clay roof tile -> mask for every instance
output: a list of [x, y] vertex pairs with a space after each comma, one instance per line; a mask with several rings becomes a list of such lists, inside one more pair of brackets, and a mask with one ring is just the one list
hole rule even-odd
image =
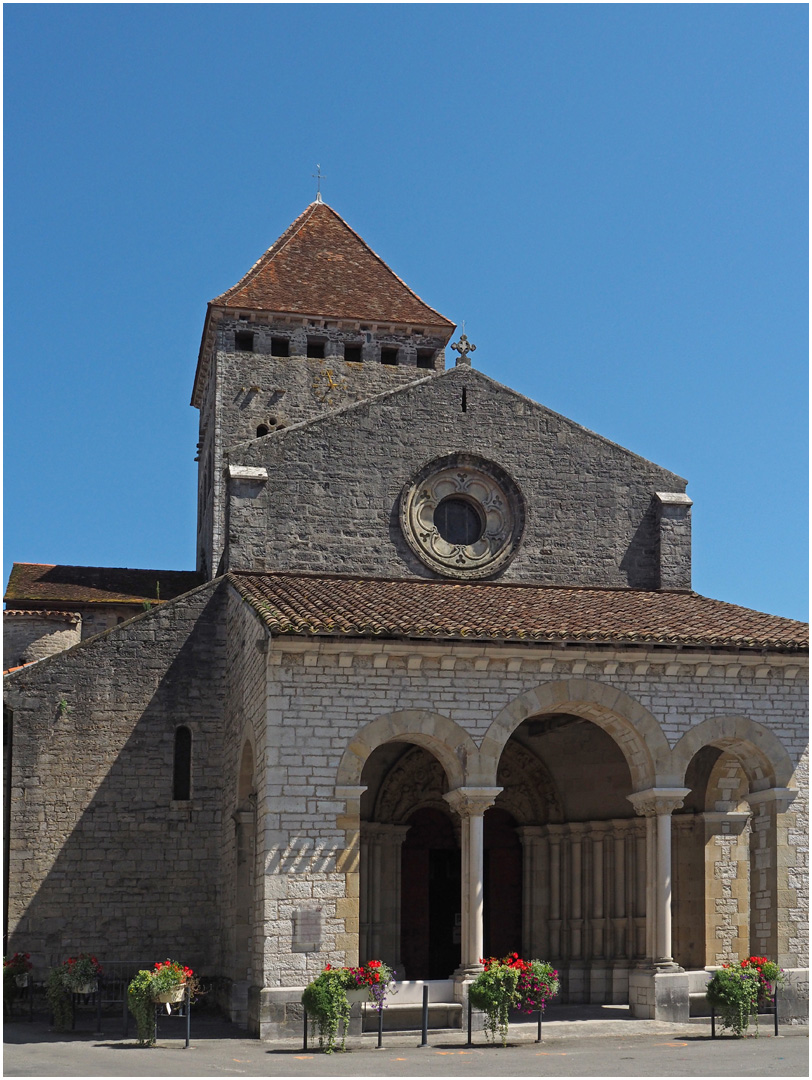
[[808, 650], [808, 625], [711, 599], [695, 593], [542, 586], [484, 582], [466, 583], [283, 573], [231, 573], [229, 579], [274, 634], [371, 636], [415, 638], [553, 642], [572, 641], [802, 651]]

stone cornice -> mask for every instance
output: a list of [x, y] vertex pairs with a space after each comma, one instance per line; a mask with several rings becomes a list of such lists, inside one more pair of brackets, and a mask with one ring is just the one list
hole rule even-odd
[[570, 666], [574, 674], [584, 674], [588, 667], [601, 669], [604, 677], [615, 675], [621, 665], [633, 665], [633, 675], [680, 676], [689, 671], [693, 677], [712, 675], [736, 679], [744, 669], [751, 670], [756, 678], [765, 678], [778, 668], [785, 679], [807, 676], [808, 658], [797, 654], [721, 649], [717, 651], [651, 647], [647, 645], [639, 647], [599, 645], [590, 647], [580, 643], [571, 646], [509, 643], [413, 642], [356, 640], [284, 636], [274, 638], [269, 662], [281, 665], [283, 656], [308, 656], [311, 664], [322, 658], [326, 663], [335, 662], [335, 656], [342, 656], [341, 666], [350, 666], [353, 656], [373, 657], [373, 668], [386, 669], [391, 660], [407, 660], [409, 669], [420, 669], [425, 661], [442, 660], [442, 670], [453, 670], [459, 660], [469, 662], [475, 671], [487, 671], [492, 662], [506, 663], [512, 671], [533, 671], [552, 674], [558, 664]]

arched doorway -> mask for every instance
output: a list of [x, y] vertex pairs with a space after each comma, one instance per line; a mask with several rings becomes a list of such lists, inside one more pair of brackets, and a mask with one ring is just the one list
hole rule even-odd
[[673, 815], [673, 953], [675, 961], [688, 970], [736, 962], [750, 953], [751, 863], [750, 850], [752, 837], [750, 808], [747, 801], [749, 782], [741, 762], [734, 752], [707, 744], [691, 758], [685, 776], [685, 786], [691, 789], [682, 809]]
[[517, 824], [510, 812], [495, 806], [484, 813], [484, 955], [500, 957], [512, 952], [522, 952], [522, 848], [517, 829]]
[[[628, 971], [646, 955], [646, 885], [645, 824], [627, 799], [634, 790], [628, 760], [614, 738], [595, 722], [577, 715], [558, 712], [529, 718], [517, 726], [504, 745], [496, 780], [503, 789], [491, 814], [503, 813], [499, 826], [505, 862], [502, 886], [506, 910], [510, 909], [511, 882], [520, 881], [520, 913], [500, 927], [497, 952], [517, 950], [528, 956], [551, 961], [561, 974], [563, 1000], [574, 1002], [618, 1002], [628, 1000]], [[512, 834], [520, 846], [521, 872], [510, 869], [508, 837]]]
[[371, 752], [364, 765], [360, 781], [367, 787], [361, 798], [361, 835], [359, 951], [361, 960], [382, 959], [395, 969], [400, 979], [448, 979], [460, 962], [460, 826], [443, 797], [450, 787], [442, 765], [425, 747], [392, 740]]
[[460, 963], [461, 921], [461, 865], [459, 836], [450, 814], [427, 806], [412, 813], [407, 822], [409, 828], [402, 847], [401, 934], [402, 965], [409, 979], [446, 979]]

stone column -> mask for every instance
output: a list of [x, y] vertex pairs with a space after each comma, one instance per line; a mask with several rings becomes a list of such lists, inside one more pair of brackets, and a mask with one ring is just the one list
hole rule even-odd
[[592, 851], [592, 893], [592, 958], [603, 958], [611, 951], [611, 947], [605, 939], [604, 878], [604, 842], [607, 825], [601, 822], [595, 822], [593, 826]]
[[548, 825], [549, 861], [550, 870], [549, 879], [550, 886], [549, 929], [549, 954], [551, 959], [559, 960], [562, 954], [561, 941], [561, 847], [563, 836], [563, 825], [558, 825]]
[[613, 885], [612, 920], [614, 932], [614, 941], [613, 952], [616, 959], [624, 958], [628, 955], [626, 951], [626, 860], [625, 855], [627, 832], [626, 824], [614, 820], [611, 834], [613, 845], [614, 862]]
[[443, 797], [461, 818], [462, 908], [461, 963], [459, 974], [464, 976], [475, 975], [482, 970], [481, 960], [484, 947], [484, 849], [483, 845], [484, 813], [494, 802], [502, 788], [484, 788], [462, 787], [448, 792]]
[[652, 788], [627, 797], [638, 814], [645, 816], [647, 820], [648, 857], [647, 876], [649, 887], [647, 899], [647, 949], [648, 957], [658, 969], [673, 970], [677, 968], [672, 957], [671, 920], [672, 866], [671, 841], [671, 815], [674, 810], [680, 808], [690, 789], [680, 788]]
[[795, 814], [786, 814], [798, 792], [789, 789], [774, 788], [750, 793], [746, 797], [753, 813], [751, 880], [751, 953], [773, 959], [783, 968], [801, 967], [801, 959], [789, 941], [793, 935], [799, 936], [798, 932], [805, 919], [805, 913], [793, 912], [795, 919], [790, 918], [789, 904], [797, 903], [797, 884], [789, 877], [796, 852], [789, 842], [789, 829], [795, 825]]
[[523, 890], [522, 911], [522, 945], [523, 955], [529, 957], [546, 957], [548, 951], [546, 917], [549, 904], [549, 874], [547, 864], [547, 843], [542, 826], [524, 826], [517, 830], [523, 850], [522, 885]]

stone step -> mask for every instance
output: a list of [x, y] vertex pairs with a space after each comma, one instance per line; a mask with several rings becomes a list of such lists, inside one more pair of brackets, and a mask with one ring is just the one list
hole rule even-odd
[[[383, 1027], [384, 1031], [419, 1031], [422, 1027], [422, 1004], [412, 1003], [392, 1003], [384, 1009]], [[428, 1025], [430, 1029], [456, 1028], [461, 1030], [463, 1008], [460, 1003], [450, 1002], [430, 1002], [428, 1010]], [[373, 1032], [378, 1030], [378, 1011], [369, 1005], [363, 1004], [363, 1032]]]

